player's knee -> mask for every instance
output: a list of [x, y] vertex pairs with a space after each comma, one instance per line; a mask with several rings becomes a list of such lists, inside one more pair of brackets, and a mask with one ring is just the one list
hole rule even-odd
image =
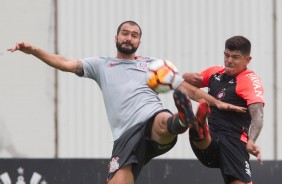
[[169, 134], [167, 127], [167, 122], [168, 118], [172, 115], [166, 112], [162, 112], [160, 113], [155, 117], [152, 128], [154, 130], [151, 130], [160, 136], [165, 136]]
[[170, 132], [168, 132], [166, 122], [156, 122], [154, 126], [152, 128], [153, 130], [152, 131], [159, 135], [161, 137], [166, 135]]

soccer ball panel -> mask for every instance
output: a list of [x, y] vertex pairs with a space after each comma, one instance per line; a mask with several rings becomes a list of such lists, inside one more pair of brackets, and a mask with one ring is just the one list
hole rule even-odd
[[147, 77], [147, 83], [150, 88], [159, 93], [163, 93], [172, 90], [172, 84], [174, 80], [176, 74], [178, 74], [177, 69], [170, 61], [164, 60], [158, 60], [151, 62], [148, 68]]

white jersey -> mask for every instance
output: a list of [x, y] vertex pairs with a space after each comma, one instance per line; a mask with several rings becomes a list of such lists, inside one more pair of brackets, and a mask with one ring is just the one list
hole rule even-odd
[[84, 77], [90, 78], [96, 81], [102, 92], [108, 118], [111, 128], [114, 140], [120, 137], [121, 134], [131, 127], [148, 119], [156, 112], [164, 109], [160, 99], [159, 100], [158, 94], [148, 87], [146, 80], [146, 71], [149, 63], [156, 58], [142, 57], [138, 58], [135, 60], [126, 60], [109, 57], [92, 57], [90, 58], [82, 59], [84, 73]]

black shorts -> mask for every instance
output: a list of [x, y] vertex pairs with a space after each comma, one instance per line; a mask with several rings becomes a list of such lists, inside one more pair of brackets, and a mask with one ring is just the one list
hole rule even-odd
[[250, 156], [246, 149], [246, 144], [238, 139], [230, 136], [218, 135], [213, 135], [211, 143], [207, 149], [201, 150], [196, 148], [190, 140], [190, 142], [192, 149], [196, 156], [200, 161], [204, 165], [211, 168], [220, 168], [222, 174], [224, 179], [225, 183], [229, 183], [237, 179], [243, 182], [247, 183], [251, 183], [251, 170], [249, 160]]
[[167, 110], [163, 110], [156, 113], [148, 120], [146, 122], [140, 123], [132, 127], [123, 133], [114, 143], [111, 160], [108, 165], [108, 169], [109, 174], [107, 179], [110, 180], [119, 169], [127, 165], [132, 164], [132, 171], [135, 181], [138, 176], [143, 166], [149, 162], [153, 158], [163, 154], [173, 148], [177, 141], [177, 136], [171, 143], [164, 145], [159, 144], [151, 139], [151, 134], [152, 126], [155, 116], [159, 113], [165, 111], [171, 113], [171, 112]]

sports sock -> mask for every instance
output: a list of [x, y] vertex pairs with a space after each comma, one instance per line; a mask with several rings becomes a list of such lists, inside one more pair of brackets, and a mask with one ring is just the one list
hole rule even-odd
[[183, 133], [188, 129], [188, 125], [183, 124], [180, 119], [178, 114], [176, 114], [172, 116], [167, 120], [167, 128], [170, 133], [175, 134], [179, 134]]
[[174, 79], [172, 83], [172, 88], [175, 89], [178, 87], [179, 87], [179, 85], [185, 80], [178, 74], [177, 73], [174, 77]]

